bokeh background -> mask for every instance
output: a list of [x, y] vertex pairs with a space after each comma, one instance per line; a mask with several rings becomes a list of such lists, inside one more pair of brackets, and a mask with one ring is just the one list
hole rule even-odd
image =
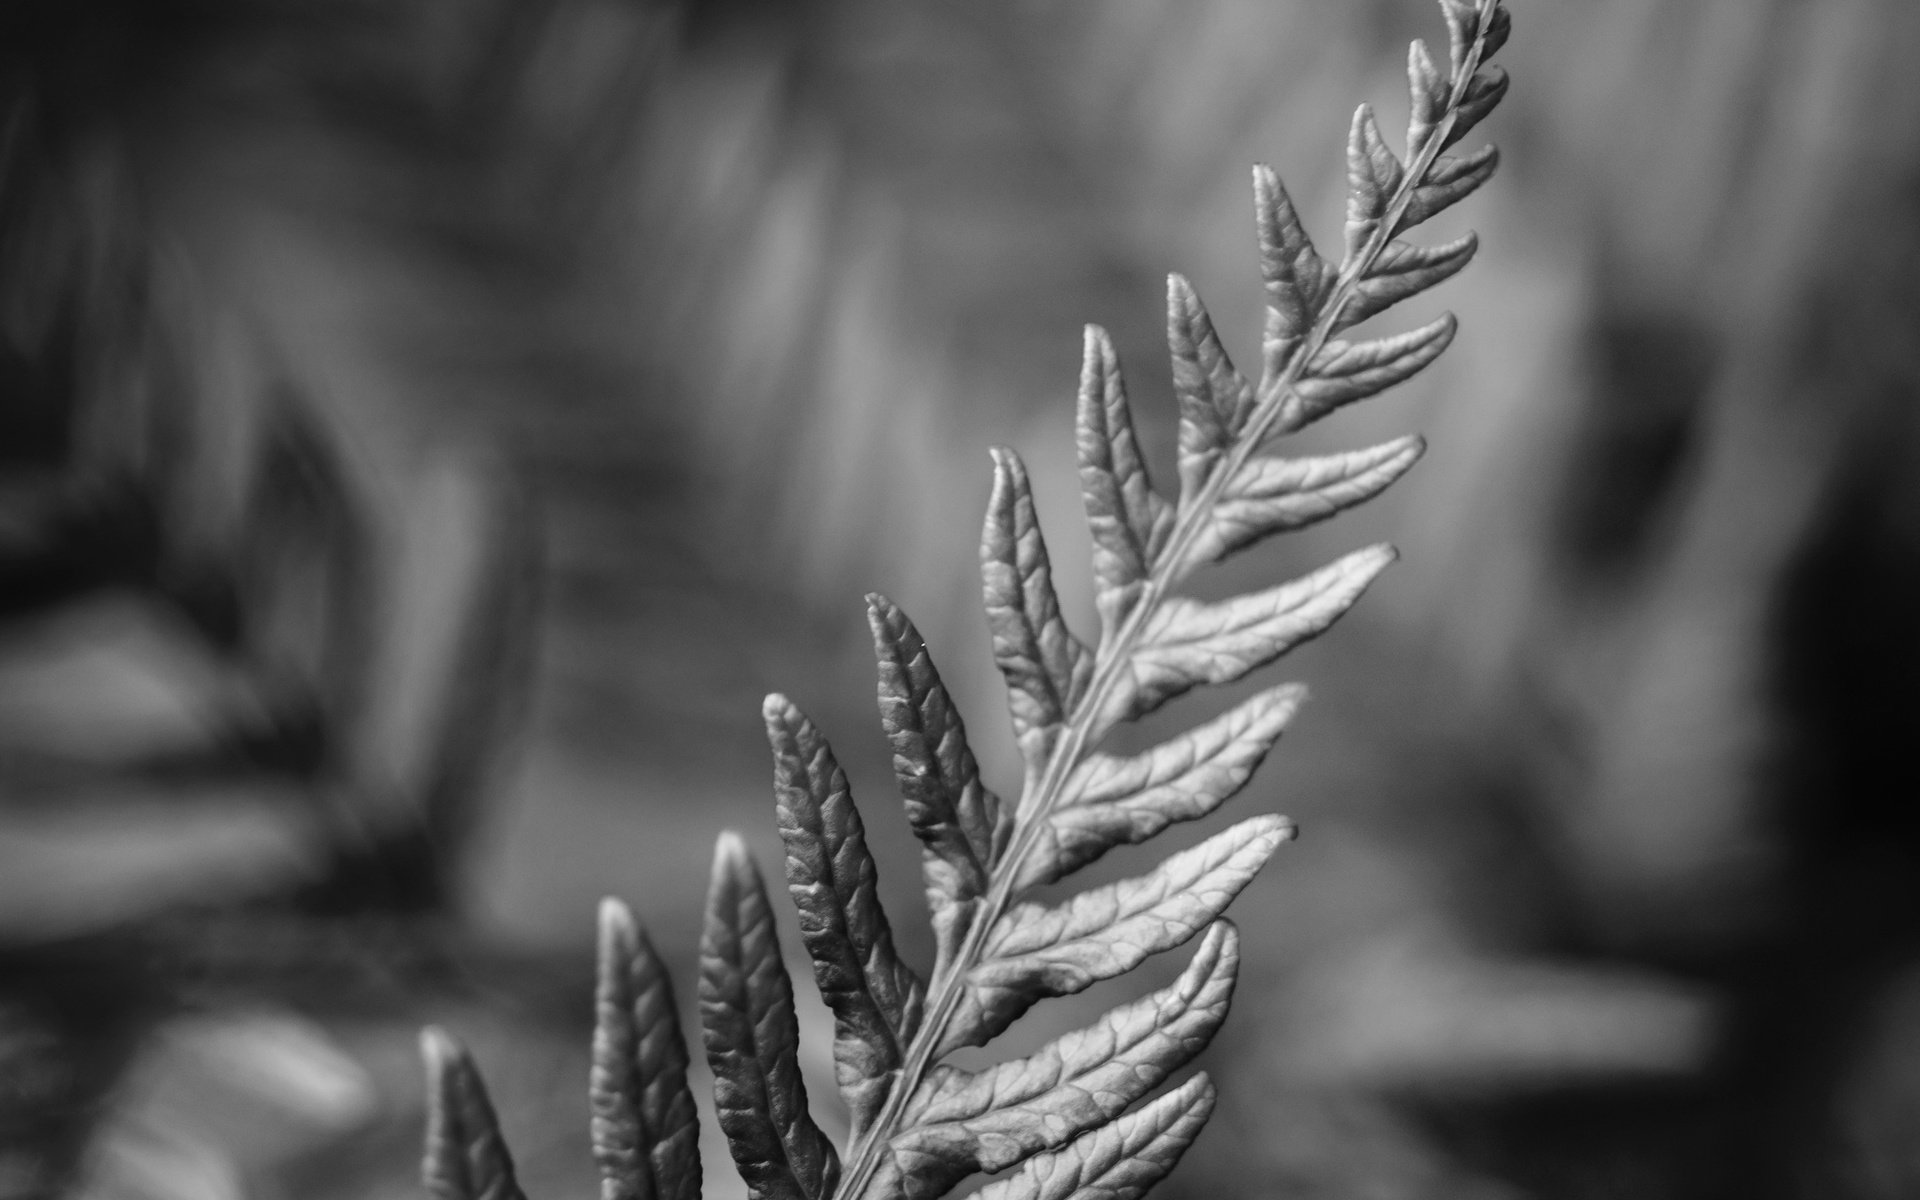
[[[1405, 41], [1442, 32], [1422, 0], [786, 0], [7, 0], [0, 8], [0, 1195], [130, 1200], [292, 1200], [418, 1196], [419, 1025], [444, 1023], [475, 1049], [534, 1197], [593, 1195], [584, 1092], [593, 902], [629, 898], [676, 969], [686, 1004], [711, 839], [730, 826], [775, 861], [760, 696], [785, 690], [831, 734], [864, 803], [905, 952], [930, 958], [914, 862], [874, 718], [861, 594], [884, 590], [917, 617], [1002, 787], [1015, 778], [972, 565], [991, 443], [1027, 456], [1070, 612], [1091, 625], [1069, 426], [1082, 323], [1106, 325], [1122, 351], [1149, 455], [1166, 478], [1174, 441], [1160, 318], [1165, 272], [1192, 277], [1237, 357], [1253, 362], [1259, 319], [1247, 167], [1274, 163], [1325, 245], [1337, 239], [1346, 117], [1364, 99], [1399, 126]], [[1251, 587], [1384, 538], [1404, 557], [1339, 629], [1266, 674], [1306, 680], [1316, 698], [1237, 807], [1290, 813], [1305, 833], [1237, 903], [1249, 962], [1231, 1022], [1206, 1061], [1225, 1091], [1212, 1127], [1160, 1194], [1265, 1197], [1899, 1197], [1920, 1194], [1920, 639], [1920, 7], [1907, 0], [1517, 0], [1499, 177], [1434, 231], [1480, 230], [1479, 260], [1433, 300], [1463, 317], [1455, 348], [1419, 381], [1313, 429], [1307, 450], [1424, 432], [1429, 458], [1361, 513], [1254, 552], [1206, 586]], [[1062, 1031], [1175, 963], [1037, 1010], [1014, 1044]], [[709, 1195], [741, 1193], [721, 1148], [708, 1146]], [[1181, 724], [1226, 706], [1233, 691], [1177, 707]], [[814, 1108], [840, 1121], [818, 1057]]]

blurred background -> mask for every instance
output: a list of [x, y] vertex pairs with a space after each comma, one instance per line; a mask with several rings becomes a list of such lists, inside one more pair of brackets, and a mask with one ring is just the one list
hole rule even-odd
[[[1423, 0], [926, 0], [7, 0], [0, 7], [0, 1196], [199, 1200], [413, 1197], [422, 1119], [416, 1029], [438, 1021], [474, 1047], [533, 1197], [593, 1195], [584, 1097], [594, 901], [630, 899], [674, 965], [686, 1006], [711, 840], [728, 826], [776, 861], [759, 697], [785, 690], [829, 732], [863, 800], [898, 937], [924, 966], [931, 940], [874, 713], [861, 594], [887, 591], [925, 630], [1002, 791], [1018, 778], [977, 604], [974, 547], [995, 442], [1027, 456], [1070, 613], [1092, 628], [1070, 429], [1082, 323], [1106, 325], [1121, 349], [1149, 457], [1169, 479], [1174, 435], [1161, 318], [1165, 272], [1188, 274], [1241, 362], [1255, 361], [1260, 317], [1247, 168], [1274, 163], [1324, 246], [1337, 244], [1346, 118], [1362, 99], [1400, 126], [1406, 40], [1444, 36]], [[1461, 314], [1455, 348], [1421, 379], [1297, 439], [1317, 450], [1424, 432], [1431, 452], [1413, 476], [1361, 513], [1249, 554], [1203, 586], [1243, 590], [1384, 538], [1404, 557], [1338, 630], [1258, 679], [1302, 678], [1316, 698], [1236, 807], [1288, 812], [1305, 833], [1237, 903], [1248, 963], [1231, 1022], [1206, 1061], [1225, 1092], [1215, 1121], [1161, 1197], [1904, 1197], [1920, 1189], [1920, 666], [1920, 8], [1905, 0], [1517, 0], [1497, 180], [1430, 231], [1483, 233], [1474, 267], [1393, 321]], [[1178, 962], [1036, 1011], [1010, 1050], [1076, 1025]], [[817, 1114], [835, 1126], [822, 1011], [802, 986]], [[1186, 701], [1139, 741], [1225, 708], [1230, 690]], [[719, 1145], [707, 1147], [709, 1196], [743, 1194]], [[1105, 876], [1142, 871], [1153, 854], [1114, 855]]]

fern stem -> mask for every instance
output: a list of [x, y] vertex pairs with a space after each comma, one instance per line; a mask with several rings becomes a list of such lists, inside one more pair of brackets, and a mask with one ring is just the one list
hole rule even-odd
[[946, 970], [931, 980], [925, 1018], [913, 1037], [899, 1073], [882, 1108], [851, 1150], [836, 1200], [863, 1200], [912, 1095], [918, 1090], [964, 994], [964, 978], [978, 963], [988, 935], [1012, 901], [1015, 883], [1045, 821], [1059, 805], [1071, 773], [1081, 762], [1095, 723], [1132, 656], [1144, 626], [1173, 584], [1224, 490], [1286, 414], [1287, 402], [1308, 365], [1325, 345], [1359, 283], [1366, 278], [1449, 137], [1467, 89], [1482, 60], [1485, 37], [1498, 0], [1479, 0], [1475, 41], [1452, 78], [1446, 110], [1415, 153], [1378, 226], [1358, 252], [1347, 261], [1309, 331], [1275, 378], [1262, 380], [1259, 402], [1230, 450], [1212, 470], [1200, 491], [1182, 508], [1135, 604], [1112, 637], [1102, 639], [1091, 683], [1072, 712], [1039, 780], [1017, 807], [1018, 824], [1007, 852], [995, 869], [992, 886]]

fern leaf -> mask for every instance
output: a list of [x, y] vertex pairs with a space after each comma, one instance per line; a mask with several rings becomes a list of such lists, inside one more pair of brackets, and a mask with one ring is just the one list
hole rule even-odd
[[1477, 250], [1477, 238], [1470, 233], [1454, 241], [1433, 247], [1418, 247], [1402, 241], [1392, 242], [1384, 248], [1367, 276], [1359, 281], [1353, 298], [1342, 312], [1336, 330], [1356, 324], [1451, 277], [1465, 267]]
[[1055, 907], [1026, 902], [1011, 907], [989, 933], [981, 962], [968, 975], [960, 1013], [953, 1019], [945, 1049], [984, 1042], [1001, 1032], [1039, 999], [1071, 994], [1131, 970], [1148, 957], [1172, 949], [1213, 923], [1294, 829], [1283, 817], [1267, 815], [1252, 818], [1168, 859], [1146, 875], [1093, 889]]
[[1510, 81], [1505, 70], [1496, 65], [1473, 77], [1455, 114], [1454, 122], [1449, 133], [1441, 145], [1442, 150], [1454, 145], [1483, 120], [1506, 94]]
[[1182, 504], [1199, 495], [1219, 461], [1233, 443], [1238, 424], [1253, 402], [1253, 389], [1228, 358], [1208, 314], [1189, 281], [1174, 273], [1168, 280], [1168, 339], [1172, 358], [1173, 384], [1179, 409], [1179, 473]]
[[1067, 787], [1075, 802], [1047, 819], [1015, 885], [1017, 891], [1058, 880], [1120, 845], [1142, 843], [1172, 824], [1206, 817], [1240, 790], [1269, 751], [1305, 696], [1299, 685], [1285, 685], [1262, 692], [1209, 722], [1140, 755], [1124, 758], [1094, 753], [1081, 764]]
[[1330, 341], [1310, 362], [1306, 375], [1294, 388], [1298, 414], [1295, 427], [1310, 423], [1339, 407], [1372, 396], [1412, 377], [1442, 354], [1456, 333], [1457, 321], [1448, 314], [1423, 327], [1391, 337], [1355, 342]]
[[1359, 262], [1387, 216], [1393, 200], [1405, 178], [1405, 169], [1386, 144], [1370, 105], [1362, 103], [1356, 111], [1350, 130], [1348, 153], [1349, 194], [1346, 227], [1346, 262]]
[[1267, 457], [1254, 459], [1226, 485], [1207, 525], [1197, 534], [1189, 555], [1190, 564], [1218, 561], [1270, 535], [1302, 529], [1373, 498], [1401, 477], [1424, 453], [1424, 441], [1417, 437], [1406, 437], [1365, 449], [1324, 456], [1294, 459]]
[[1088, 1026], [1053, 1041], [1031, 1055], [976, 1072], [945, 1068], [931, 1075], [906, 1109], [911, 1128], [892, 1139], [887, 1149], [909, 1196], [938, 1195], [973, 1171], [999, 1172], [1034, 1154], [1058, 1148], [1080, 1134], [1109, 1122], [1204, 1050], [1225, 1017], [1238, 971], [1238, 937], [1230, 923], [1222, 920], [1211, 928], [1183, 974], [1168, 987], [1115, 1009]]
[[421, 1176], [426, 1190], [435, 1200], [525, 1200], [515, 1178], [513, 1164], [483, 1082], [468, 1052], [449, 1034], [431, 1026], [421, 1033], [421, 1048], [427, 1071], [428, 1120]]
[[924, 877], [939, 959], [936, 971], [956, 952], [970, 924], [973, 911], [987, 891], [992, 870], [1005, 851], [1012, 831], [1012, 814], [983, 782], [967, 740], [964, 723], [943, 685], [922, 637], [903, 611], [881, 595], [867, 596], [869, 621], [878, 662], [880, 717], [892, 750], [894, 769], [911, 827], [924, 845]]
[[707, 1057], [714, 1075], [717, 1118], [729, 1141], [731, 1154], [754, 1200], [828, 1200], [839, 1177], [839, 1161], [833, 1146], [812, 1120], [797, 1060], [798, 1033], [790, 981], [782, 963], [772, 912], [760, 873], [737, 834], [723, 833], [716, 848], [701, 954], [700, 1004]]
[[593, 1151], [602, 1176], [602, 1200], [699, 1200], [701, 1183], [696, 1106], [686, 1080], [688, 1057], [676, 1014], [674, 996], [664, 965], [624, 904], [608, 898], [599, 913], [596, 1015], [590, 1082]]
[[1271, 167], [1260, 165], [1253, 169], [1257, 230], [1261, 269], [1268, 303], [1264, 369], [1267, 378], [1279, 378], [1301, 340], [1307, 336], [1336, 285], [1338, 272], [1323, 260], [1314, 247], [1281, 181]]
[[785, 845], [788, 888], [798, 911], [802, 939], [812, 957], [820, 993], [834, 1015], [836, 1080], [859, 1130], [873, 1117], [904, 1060], [906, 1047], [920, 1020], [924, 985], [895, 954], [891, 930], [876, 891], [877, 874], [845, 776], [824, 737], [800, 711], [782, 695], [768, 696], [762, 711], [774, 757], [777, 818]]
[[1285, 818], [1270, 814], [1250, 818], [1163, 862], [1146, 875], [1094, 888], [1054, 907], [1025, 902], [1010, 908], [989, 934], [982, 964], [972, 971], [969, 982], [982, 987], [1018, 987], [1030, 980], [1048, 994], [1067, 994], [1123, 972], [1147, 957], [1175, 947], [1212, 923], [1292, 831]]
[[1174, 512], [1154, 490], [1135, 438], [1131, 414], [1117, 358], [1108, 334], [1095, 325], [1087, 327], [1077, 423], [1077, 443], [1081, 481], [1093, 544], [1093, 569], [1102, 628], [1116, 628], [1132, 608], [1171, 529]]
[[974, 1200], [1137, 1200], [1171, 1171], [1213, 1112], [1216, 1092], [1210, 1078], [1203, 1072], [1138, 1110], [1084, 1135], [1060, 1149], [1029, 1157], [1014, 1173], [974, 1192]]
[[1322, 632], [1344, 613], [1394, 558], [1393, 548], [1381, 545], [1354, 552], [1309, 575], [1267, 590], [1212, 604], [1178, 596], [1162, 603], [1145, 623], [1139, 644], [1127, 661], [1125, 679], [1111, 692], [1110, 707], [1096, 728], [1145, 715], [1169, 699], [1200, 685], [1229, 683]]
[[995, 657], [1007, 683], [1016, 739], [1033, 775], [1044, 768], [1069, 714], [1085, 691], [1093, 665], [1093, 655], [1068, 630], [1052, 585], [1050, 564], [1034, 508], [1028, 476], [1017, 455], [1005, 448], [994, 449], [995, 478], [982, 540], [983, 590]]
[[1492, 176], [1498, 164], [1498, 150], [1491, 145], [1469, 155], [1438, 158], [1422, 185], [1412, 190], [1411, 197], [1393, 231], [1395, 235], [1420, 225], [1470, 195]]
[[[1450, 62], [1457, 75], [1465, 70], [1478, 42], [1477, 53], [1481, 61], [1488, 59], [1506, 43], [1511, 31], [1510, 15], [1502, 4], [1487, 5], [1491, 15], [1484, 12], [1478, 0], [1440, 0], [1450, 37]], [[1483, 38], [1481, 26], [1484, 17], [1487, 22]]]
[[1438, 127], [1447, 112], [1451, 89], [1449, 79], [1439, 73], [1424, 41], [1414, 40], [1409, 47], [1408, 73], [1410, 97], [1410, 115], [1407, 139], [1409, 153], [1415, 153], [1426, 144], [1434, 129]]

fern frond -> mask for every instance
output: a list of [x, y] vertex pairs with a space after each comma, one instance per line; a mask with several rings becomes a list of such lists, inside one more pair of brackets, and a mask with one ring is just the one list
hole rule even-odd
[[[861, 817], [825, 736], [784, 696], [764, 704], [789, 889], [821, 994], [834, 1017], [836, 1082], [854, 1118], [844, 1158], [813, 1121], [798, 1066], [793, 997], [762, 878], [736, 835], [722, 835], [716, 853], [701, 955], [700, 1006], [720, 1125], [754, 1200], [934, 1200], [970, 1174], [1010, 1172], [977, 1193], [984, 1200], [1134, 1200], [1171, 1168], [1212, 1111], [1213, 1085], [1199, 1074], [1155, 1100], [1148, 1095], [1203, 1050], [1226, 1015], [1238, 966], [1237, 935], [1222, 913], [1295, 829], [1280, 816], [1250, 817], [1141, 874], [1047, 904], [1028, 898], [1113, 850], [1214, 812], [1246, 784], [1304, 698], [1297, 685], [1266, 689], [1213, 720], [1134, 756], [1103, 753], [1105, 735], [1195, 687], [1235, 681], [1330, 627], [1395, 557], [1389, 546], [1366, 547], [1293, 581], [1210, 603], [1176, 593], [1190, 574], [1271, 536], [1324, 520], [1377, 495], [1408, 471], [1425, 448], [1415, 436], [1349, 452], [1293, 460], [1264, 453], [1269, 442], [1416, 375], [1448, 347], [1456, 327], [1451, 315], [1409, 332], [1351, 341], [1335, 337], [1452, 277], [1477, 251], [1473, 236], [1424, 249], [1399, 238], [1481, 186], [1497, 165], [1494, 150], [1446, 155], [1505, 95], [1506, 75], [1484, 65], [1511, 29], [1500, 0], [1440, 0], [1450, 37], [1446, 72], [1419, 42], [1409, 52], [1410, 121], [1404, 162], [1363, 105], [1349, 128], [1347, 221], [1339, 263], [1321, 257], [1274, 171], [1254, 168], [1256, 227], [1267, 312], [1257, 383], [1236, 368], [1194, 287], [1177, 274], [1168, 279], [1168, 339], [1179, 424], [1176, 495], [1156, 492], [1136, 435], [1120, 363], [1104, 330], [1087, 329], [1078, 397], [1076, 451], [1092, 546], [1098, 637], [1077, 637], [1060, 607], [1025, 465], [999, 448], [981, 544], [983, 602], [1025, 775], [1016, 804], [986, 786], [960, 718], [915, 625], [886, 597], [868, 596], [881, 714], [907, 819], [920, 841], [937, 961], [925, 982], [897, 956]], [[664, 971], [622, 907], [610, 901], [602, 913], [599, 1013], [592, 1092], [604, 1200], [694, 1200], [699, 1179], [684, 1052]], [[472, 1064], [444, 1035], [428, 1034], [435, 1093], [426, 1177], [443, 1200], [519, 1196]], [[1034, 1004], [1118, 976], [1199, 936], [1193, 960], [1175, 982], [1019, 1059], [971, 1072], [944, 1060], [959, 1047], [989, 1043]]]
[[[1091, 534], [1099, 637], [1076, 638], [1062, 615], [1024, 464], [998, 449], [982, 545], [984, 603], [1026, 773], [1010, 836], [995, 832], [989, 854], [961, 853], [957, 840], [927, 840], [931, 879], [944, 869], [971, 880], [966, 907], [936, 903], [940, 951], [919, 1027], [876, 1115], [851, 1142], [838, 1198], [930, 1197], [973, 1170], [998, 1170], [1038, 1153], [1045, 1163], [992, 1187], [1035, 1188], [1081, 1156], [963, 1121], [930, 1140], [924, 1125], [950, 1074], [938, 1061], [954, 1048], [991, 1039], [1035, 1001], [1114, 976], [1208, 927], [1292, 828], [1278, 818], [1245, 822], [1135, 880], [1096, 889], [1050, 909], [1020, 899], [1028, 888], [1061, 880], [1114, 846], [1143, 842], [1174, 822], [1208, 815], [1244, 784], [1300, 702], [1297, 689], [1266, 691], [1214, 722], [1132, 760], [1099, 753], [1105, 734], [1197, 685], [1234, 681], [1332, 625], [1394, 557], [1389, 547], [1362, 549], [1302, 579], [1213, 604], [1174, 594], [1185, 577], [1270, 535], [1317, 522], [1378, 494], [1413, 466], [1424, 446], [1416, 437], [1341, 455], [1292, 460], [1261, 454], [1267, 442], [1414, 376], [1447, 348], [1456, 327], [1451, 316], [1404, 334], [1351, 342], [1333, 336], [1435, 286], [1465, 267], [1478, 246], [1472, 236], [1426, 249], [1396, 239], [1483, 184], [1498, 159], [1491, 149], [1463, 157], [1443, 156], [1505, 93], [1505, 74], [1480, 68], [1510, 29], [1498, 0], [1445, 0], [1451, 69], [1442, 77], [1423, 46], [1410, 51], [1409, 84], [1415, 99], [1405, 163], [1390, 150], [1370, 109], [1361, 107], [1351, 129], [1345, 251], [1337, 267], [1320, 256], [1273, 171], [1255, 169], [1257, 230], [1269, 308], [1258, 384], [1236, 369], [1194, 287], [1178, 275], [1169, 278], [1168, 338], [1179, 417], [1178, 496], [1170, 502], [1154, 491], [1136, 436], [1120, 365], [1104, 330], [1088, 329], [1080, 381], [1076, 447]], [[901, 653], [882, 644], [882, 706], [891, 734], [899, 727]], [[1109, 1126], [1125, 1104], [1084, 1124], [1047, 1126], [1151, 1139], [1152, 1122]], [[922, 806], [923, 778], [910, 767], [901, 776], [910, 807]], [[887, 623], [910, 628], [889, 604]]]

